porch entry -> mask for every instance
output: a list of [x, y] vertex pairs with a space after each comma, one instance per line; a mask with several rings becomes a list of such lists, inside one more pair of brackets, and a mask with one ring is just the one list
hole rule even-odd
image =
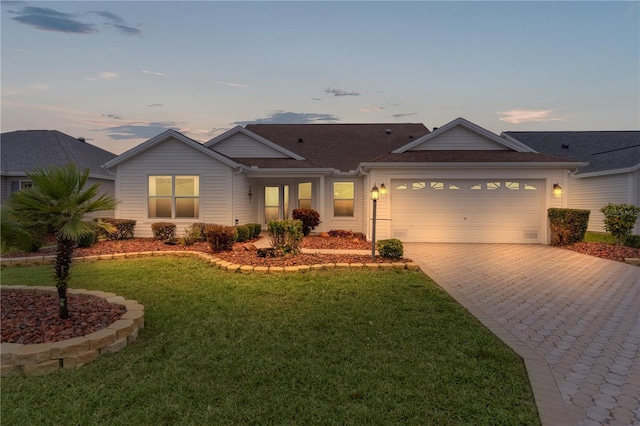
[[267, 223], [273, 220], [289, 219], [289, 194], [290, 190], [288, 184], [279, 185], [264, 186], [264, 223]]

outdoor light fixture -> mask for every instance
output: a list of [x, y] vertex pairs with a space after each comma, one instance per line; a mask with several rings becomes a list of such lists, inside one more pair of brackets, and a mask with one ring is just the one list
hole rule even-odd
[[557, 183], [556, 182], [553, 186], [553, 195], [556, 196], [561, 196], [562, 194], [562, 187]]
[[382, 182], [380, 189], [380, 195], [386, 195], [387, 191], [386, 186]]
[[247, 193], [250, 202], [251, 202], [252, 196], [253, 195], [252, 192], [251, 185], [249, 188], [248, 195]]
[[380, 193], [378, 188], [374, 183], [374, 185], [371, 191], [371, 198], [373, 201], [377, 201], [379, 199], [379, 195]]

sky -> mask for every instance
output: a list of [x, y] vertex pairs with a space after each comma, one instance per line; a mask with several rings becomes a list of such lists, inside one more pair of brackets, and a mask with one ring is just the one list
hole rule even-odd
[[503, 131], [570, 130], [640, 130], [640, 1], [552, 1], [414, 1], [410, 2], [354, 1], [291, 2], [139, 1], [1, 1], [1, 131], [54, 129], [119, 154], [171, 128], [203, 143], [231, 128], [249, 123], [424, 123], [430, 130], [462, 117], [498, 134]]

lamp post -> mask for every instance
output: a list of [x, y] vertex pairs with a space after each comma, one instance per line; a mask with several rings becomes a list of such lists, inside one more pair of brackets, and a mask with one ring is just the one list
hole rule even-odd
[[375, 260], [376, 233], [376, 219], [377, 201], [379, 197], [379, 191], [375, 183], [371, 191], [371, 198], [373, 201], [373, 205], [372, 228], [372, 260]]

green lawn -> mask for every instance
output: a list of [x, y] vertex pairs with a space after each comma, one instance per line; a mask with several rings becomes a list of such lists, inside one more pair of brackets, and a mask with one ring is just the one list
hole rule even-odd
[[[233, 274], [219, 271], [197, 259], [164, 257], [74, 264], [71, 287], [110, 291], [146, 305], [145, 325], [136, 342], [117, 354], [103, 356], [89, 366], [42, 377], [3, 377], [1, 394], [2, 424], [13, 425], [424, 425], [540, 424], [522, 361], [428, 278], [414, 271], [323, 271], [281, 276]], [[2, 269], [2, 284], [48, 285], [51, 281], [51, 266]]]
[[616, 238], [611, 235], [607, 233], [586, 232], [583, 241], [588, 242], [592, 242], [612, 244], [616, 244]]

